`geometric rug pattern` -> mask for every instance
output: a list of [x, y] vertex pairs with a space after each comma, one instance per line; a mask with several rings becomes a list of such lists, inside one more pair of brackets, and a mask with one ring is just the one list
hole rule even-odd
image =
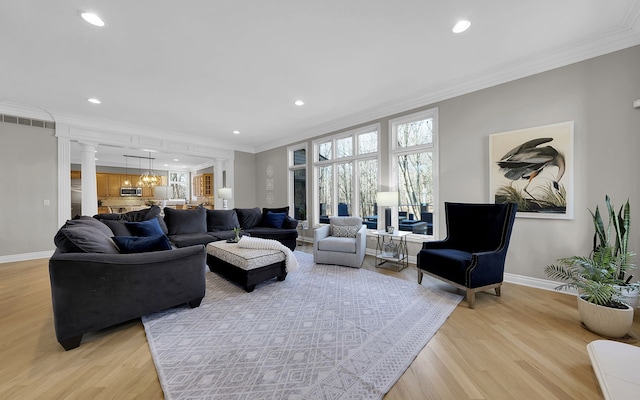
[[337, 399], [381, 399], [400, 377], [461, 300], [461, 296], [362, 269], [327, 265], [314, 265], [312, 254], [294, 252], [301, 268], [287, 276], [285, 281], [272, 280], [259, 285], [250, 293], [208, 270], [206, 295], [200, 307], [192, 309], [185, 305], [142, 317], [152, 355], [166, 399], [223, 399], [227, 400], [284, 399], [300, 400]]

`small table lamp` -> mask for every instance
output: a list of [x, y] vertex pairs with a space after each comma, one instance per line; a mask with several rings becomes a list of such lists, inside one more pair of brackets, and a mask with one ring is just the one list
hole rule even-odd
[[385, 207], [385, 229], [391, 226], [391, 207], [398, 206], [398, 192], [378, 192], [376, 196], [376, 201], [378, 206], [382, 206]]
[[224, 199], [223, 200], [223, 209], [228, 209], [227, 201], [232, 198], [232, 190], [233, 189], [224, 187], [218, 189], [218, 198]]

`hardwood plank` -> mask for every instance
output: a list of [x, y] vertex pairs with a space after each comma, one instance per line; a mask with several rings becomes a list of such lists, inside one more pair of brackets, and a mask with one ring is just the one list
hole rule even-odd
[[[585, 347], [589, 342], [600, 338], [581, 327], [574, 296], [505, 283], [500, 298], [491, 292], [476, 295], [476, 308], [471, 310], [462, 302], [385, 397], [385, 400], [428, 399], [598, 399], [602, 396]], [[79, 348], [65, 352], [55, 339], [48, 271], [48, 259], [0, 264], [0, 389], [0, 398], [23, 399], [43, 398], [96, 399], [162, 399], [163, 395], [141, 321], [135, 320], [85, 336]], [[414, 265], [398, 272], [375, 267], [373, 257], [367, 256], [363, 268], [417, 283], [417, 271]], [[423, 286], [455, 292], [454, 288], [425, 275]], [[634, 335], [640, 331], [640, 319], [636, 314], [633, 330]], [[301, 245], [299, 250], [312, 254], [311, 245]]]

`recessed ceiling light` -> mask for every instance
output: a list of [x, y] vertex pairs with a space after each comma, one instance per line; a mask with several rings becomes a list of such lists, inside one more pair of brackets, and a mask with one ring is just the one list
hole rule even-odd
[[164, 167], [168, 167], [170, 165], [167, 164], [163, 164]]
[[238, 135], [239, 133], [240, 135], [240, 131], [236, 130], [234, 130], [233, 133], [234, 134]]
[[95, 98], [89, 98], [87, 101], [94, 104], [101, 104], [101, 101], [99, 99]]
[[304, 105], [304, 102], [301, 100], [297, 100], [293, 103], [297, 106], [301, 106]]
[[455, 33], [461, 33], [465, 31], [470, 27], [471, 23], [470, 21], [466, 20], [461, 20], [455, 24], [452, 30]]
[[139, 150], [146, 152], [154, 153], [158, 152], [157, 150], [149, 149], [143, 149], [145, 148]]
[[87, 22], [95, 26], [101, 27], [105, 26], [105, 21], [102, 19], [97, 15], [93, 13], [87, 12], [83, 12], [82, 14], [81, 12], [81, 17]]
[[174, 162], [178, 162], [180, 160], [176, 158], [173, 159]]

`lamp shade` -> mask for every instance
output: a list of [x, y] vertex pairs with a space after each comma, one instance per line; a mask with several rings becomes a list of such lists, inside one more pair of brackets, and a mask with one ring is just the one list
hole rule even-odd
[[169, 187], [167, 186], [155, 186], [153, 189], [154, 196], [156, 199], [160, 199], [165, 200], [163, 199], [168, 199]]
[[232, 190], [233, 189], [224, 187], [218, 189], [218, 198], [225, 199], [231, 199], [232, 197]]
[[380, 206], [389, 207], [398, 205], [398, 192], [378, 192], [376, 196], [377, 205]]

